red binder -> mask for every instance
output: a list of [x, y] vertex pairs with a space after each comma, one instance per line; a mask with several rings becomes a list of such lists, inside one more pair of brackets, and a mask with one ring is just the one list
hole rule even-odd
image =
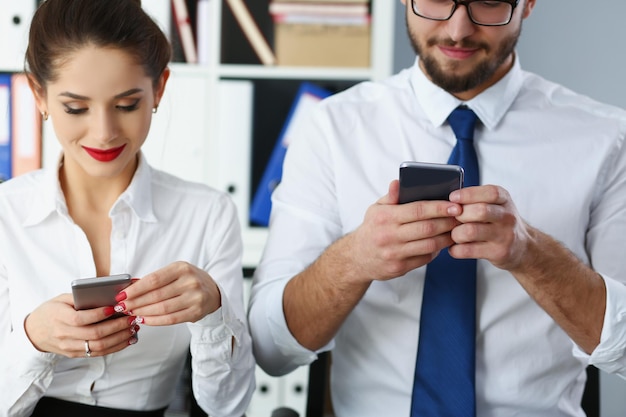
[[27, 76], [24, 73], [12, 74], [11, 86], [12, 100], [12, 176], [15, 177], [30, 171], [41, 168], [41, 148], [42, 132], [41, 117], [36, 106], [34, 98], [28, 84]]

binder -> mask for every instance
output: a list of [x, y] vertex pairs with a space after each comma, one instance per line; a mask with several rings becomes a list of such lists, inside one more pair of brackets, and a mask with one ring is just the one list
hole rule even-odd
[[[301, 416], [307, 415], [307, 406], [309, 386], [309, 366], [301, 366], [283, 377], [284, 388], [284, 395], [283, 406], [296, 411]], [[319, 406], [322, 407], [321, 403]]]
[[226, 0], [234, 16], [252, 47], [263, 65], [274, 65], [277, 60], [267, 41], [264, 37], [243, 0]]
[[27, 76], [23, 73], [17, 73], [12, 75], [11, 83], [12, 103], [12, 176], [15, 177], [30, 171], [41, 168], [41, 117], [36, 106], [34, 97], [29, 87]]
[[303, 116], [316, 104], [324, 98], [330, 95], [330, 92], [314, 84], [307, 82], [303, 82], [300, 86], [289, 112], [278, 139], [273, 149], [257, 190], [254, 195], [250, 210], [250, 222], [260, 226], [267, 226], [269, 223], [269, 218], [271, 210], [271, 194], [282, 178], [282, 167], [284, 158], [292, 133], [298, 126], [301, 122]]
[[274, 410], [282, 405], [283, 393], [283, 378], [271, 376], [265, 372], [257, 365], [255, 368], [256, 389], [252, 397], [249, 405], [246, 411], [246, 416], [251, 417], [264, 417], [271, 416]]
[[0, 14], [0, 43], [2, 51], [0, 54], [0, 70], [10, 72], [24, 71], [24, 57], [28, 42], [28, 33], [31, 19], [36, 7], [36, 1], [14, 0], [0, 0], [0, 8], [2, 11]]
[[12, 173], [11, 162], [12, 161], [11, 150], [11, 78], [10, 74], [0, 74], [0, 182], [5, 181], [11, 178]]
[[210, 174], [212, 167], [207, 162], [210, 155], [210, 140], [209, 127], [207, 115], [209, 111], [209, 102], [204, 92], [211, 91], [211, 80], [206, 71], [189, 71], [178, 66], [173, 66], [166, 90], [159, 106], [158, 112], [152, 116], [151, 126], [146, 140], [142, 146], [142, 151], [150, 164], [154, 167], [186, 180], [203, 183], [207, 183], [211, 180]]
[[217, 121], [217, 147], [218, 163], [216, 187], [223, 191], [228, 192], [237, 207], [239, 221], [243, 229], [248, 225], [248, 212], [250, 205], [250, 179], [253, 97], [253, 82], [248, 80], [220, 80], [217, 86], [217, 91], [219, 107]]

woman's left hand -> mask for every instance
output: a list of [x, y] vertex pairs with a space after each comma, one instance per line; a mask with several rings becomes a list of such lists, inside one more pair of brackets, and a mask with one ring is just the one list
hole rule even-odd
[[186, 262], [175, 262], [159, 270], [149, 274], [138, 280], [118, 294], [116, 309], [130, 315], [136, 315], [139, 320], [148, 325], [169, 325], [186, 322], [195, 322], [218, 309], [221, 305], [221, 297], [219, 288], [210, 275], [203, 270]]

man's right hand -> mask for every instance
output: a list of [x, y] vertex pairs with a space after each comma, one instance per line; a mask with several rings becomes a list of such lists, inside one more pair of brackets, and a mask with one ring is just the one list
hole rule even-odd
[[442, 250], [453, 244], [450, 231], [460, 223], [454, 218], [462, 213], [462, 206], [448, 201], [421, 201], [398, 205], [399, 182], [395, 180], [390, 184], [388, 194], [382, 197], [366, 211], [363, 223], [352, 233], [345, 237], [349, 239], [351, 249], [346, 255], [352, 259], [352, 263], [356, 267], [354, 277], [361, 280], [387, 280], [401, 276], [414, 269], [429, 263]]
[[368, 208], [362, 224], [354, 231], [331, 244], [314, 263], [287, 283], [283, 296], [283, 308], [288, 328], [301, 345], [313, 351], [321, 348], [332, 339], [346, 318], [358, 303], [374, 280], [389, 280], [400, 276], [431, 261], [439, 252], [452, 244], [451, 231], [459, 222], [454, 218], [462, 213], [461, 205], [445, 201], [423, 201], [398, 205], [399, 182], [395, 180], [390, 185], [388, 193]]

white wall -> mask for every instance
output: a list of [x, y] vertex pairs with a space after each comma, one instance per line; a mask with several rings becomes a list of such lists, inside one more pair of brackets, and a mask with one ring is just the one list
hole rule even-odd
[[[517, 48], [523, 68], [537, 73], [548, 79], [555, 81], [598, 100], [622, 107], [626, 107], [626, 81], [624, 77], [626, 66], [626, 46], [623, 42], [623, 18], [626, 14], [626, 2], [619, 0], [603, 0], [599, 1], [579, 0], [537, 0], [533, 13], [524, 23], [522, 35]], [[403, 5], [396, 7], [396, 44], [394, 66], [396, 70], [411, 65], [415, 56], [407, 39]]]
[[[626, 16], [626, 1], [620, 0], [538, 0], [532, 14], [524, 23], [522, 35], [517, 48], [523, 68], [536, 73], [595, 99], [621, 107], [626, 107], [626, 45], [623, 41], [624, 16]], [[626, 382], [617, 377], [601, 373], [601, 417], [626, 417]], [[404, 9], [401, 5], [397, 7], [396, 26], [396, 44], [394, 66], [396, 70], [411, 65], [414, 59], [414, 54], [407, 39]]]
[[626, 66], [626, 46], [623, 41], [624, 16], [626, 15], [626, 2], [619, 0], [602, 0], [598, 1], [580, 0], [538, 0], [532, 15], [525, 22], [518, 50], [524, 68], [538, 73], [547, 78], [561, 83], [577, 91], [588, 95], [596, 99], [622, 107], [626, 107], [626, 82], [623, 77]]

